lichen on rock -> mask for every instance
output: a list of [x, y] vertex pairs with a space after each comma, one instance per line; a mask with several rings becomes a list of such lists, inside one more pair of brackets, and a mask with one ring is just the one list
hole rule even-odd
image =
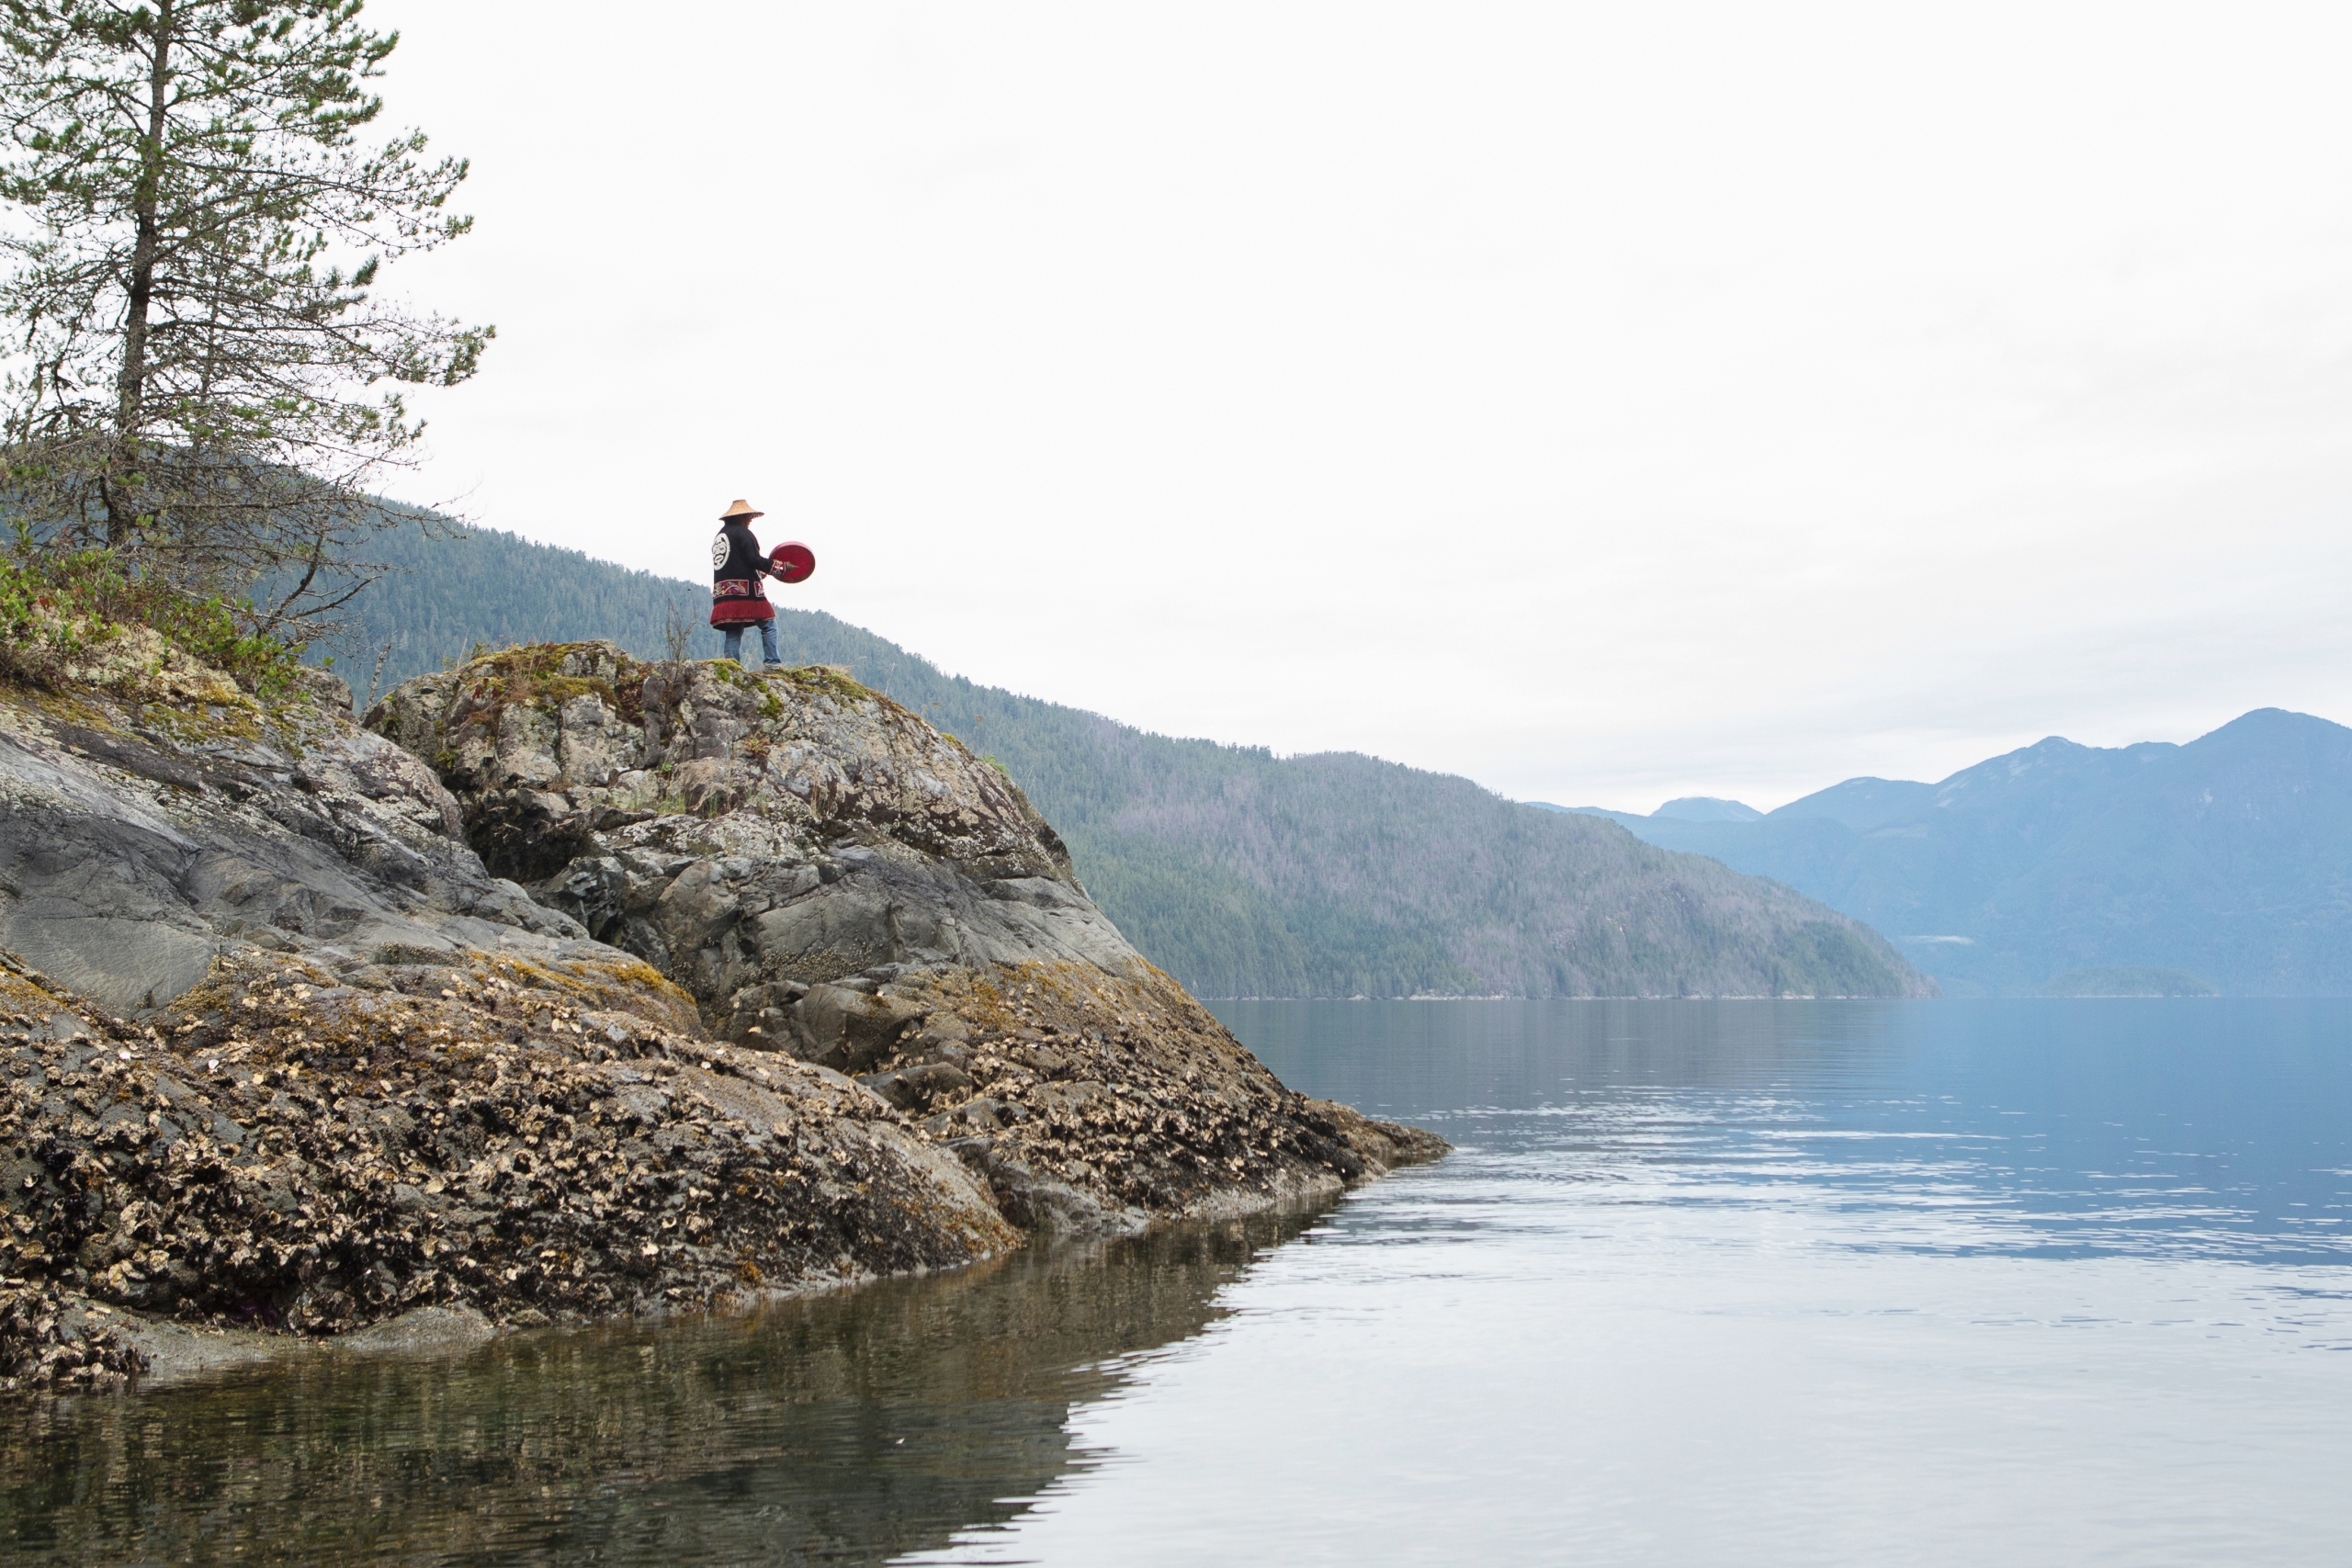
[[761, 980], [819, 980], [900, 958], [964, 963], [1012, 962], [1066, 952], [1124, 964], [1133, 953], [1078, 886], [1066, 848], [1011, 781], [910, 713], [831, 671], [787, 671], [752, 679], [730, 662], [647, 663], [603, 642], [512, 650], [403, 684], [369, 712], [367, 726], [431, 761], [463, 804], [467, 836], [492, 871], [530, 884], [540, 900], [572, 912], [593, 934], [643, 953], [707, 1002]]

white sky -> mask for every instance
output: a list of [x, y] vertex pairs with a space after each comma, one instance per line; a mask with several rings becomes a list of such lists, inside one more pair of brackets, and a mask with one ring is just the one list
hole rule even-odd
[[473, 159], [477, 233], [442, 255], [387, 271], [390, 289], [500, 328], [480, 380], [432, 402], [434, 462], [395, 491], [630, 565], [700, 579], [717, 511], [744, 494], [821, 562], [795, 602], [832, 611], [965, 674], [1163, 731], [1308, 750], [1346, 748], [1474, 777], [1510, 795], [1641, 809], [1690, 792], [1773, 805], [1852, 774], [1929, 778], [2054, 732], [2091, 744], [2187, 739], [2266, 704], [2352, 720], [2346, 520], [2352, 491], [2352, 11], [2341, 6], [1328, 4], [803, 4], [702, 0], [661, 13], [591, 0], [373, 0], [369, 20], [404, 31], [388, 84], [391, 118]]

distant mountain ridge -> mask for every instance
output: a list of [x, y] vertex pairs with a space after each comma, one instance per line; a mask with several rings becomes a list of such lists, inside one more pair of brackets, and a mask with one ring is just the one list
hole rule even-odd
[[1760, 820], [1765, 814], [1740, 802], [1716, 797], [1690, 796], [1668, 800], [1646, 818], [1598, 807], [1565, 807], [1546, 802], [1525, 802], [1535, 808], [1561, 814], [1596, 816], [1623, 822], [1654, 818], [1713, 822], [1746, 822]]
[[[825, 614], [779, 609], [779, 638], [787, 662], [836, 664], [1002, 763], [1067, 841], [1089, 891], [1135, 945], [1198, 995], [1219, 997], [1931, 995], [1934, 987], [1875, 931], [1791, 889], [1648, 845], [1610, 823], [1531, 812], [1469, 782], [1347, 753], [1278, 759], [1266, 750], [1155, 737], [1095, 715], [951, 677], [905, 649]], [[473, 645], [606, 637], [642, 657], [661, 657], [672, 610], [691, 625], [695, 655], [715, 654], [705, 586], [648, 576], [485, 529], [458, 542], [399, 536], [410, 570], [370, 590], [341, 662], [363, 694], [386, 644], [382, 685], [462, 657]]]
[[1951, 994], [2026, 995], [2075, 970], [2177, 970], [2233, 994], [2352, 995], [2352, 729], [2309, 715], [2257, 709], [2194, 741], [2095, 749], [2053, 737], [1932, 783], [1852, 778], [1744, 823], [1608, 814], [1646, 842], [1712, 856], [1735, 868], [1782, 881], [1883, 931]]
[[2095, 967], [2071, 971], [2046, 983], [2038, 994], [2046, 997], [2098, 998], [2209, 997], [2218, 994], [2212, 986], [2181, 971], [2136, 967]]

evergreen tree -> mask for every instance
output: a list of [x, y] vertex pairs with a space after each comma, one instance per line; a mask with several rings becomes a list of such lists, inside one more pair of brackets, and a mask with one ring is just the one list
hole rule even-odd
[[254, 618], [264, 630], [330, 615], [375, 573], [365, 548], [386, 517], [366, 493], [381, 466], [408, 458], [423, 428], [402, 405], [401, 386], [457, 384], [472, 375], [491, 332], [400, 309], [372, 292], [382, 264], [462, 235], [470, 221], [447, 210], [467, 164], [427, 159], [421, 131], [363, 141], [382, 104], [368, 89], [399, 39], [360, 26], [360, 0], [0, 0], [0, 190], [20, 211], [0, 243], [14, 263], [0, 305], [17, 333], [5, 438], [11, 509], [45, 541], [124, 551], [142, 570], [198, 592], [239, 594], [269, 584]]

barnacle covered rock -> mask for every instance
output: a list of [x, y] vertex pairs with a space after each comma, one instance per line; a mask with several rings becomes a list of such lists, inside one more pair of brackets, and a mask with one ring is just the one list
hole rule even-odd
[[[969, 1169], [871, 1091], [820, 1067], [689, 1037], [633, 1011], [583, 1003], [601, 977], [566, 985], [536, 964], [487, 956], [468, 966], [397, 966], [356, 987], [320, 965], [255, 953], [221, 961], [206, 982], [138, 1025], [110, 1016], [17, 964], [0, 964], [0, 1289], [70, 1293], [70, 1300], [196, 1321], [335, 1334], [425, 1306], [464, 1305], [501, 1321], [534, 1322], [659, 1310], [971, 1261], [1021, 1241]], [[57, 1310], [0, 1295], [0, 1377], [49, 1380], [44, 1356], [85, 1381], [136, 1367], [87, 1329], [60, 1338]]]

